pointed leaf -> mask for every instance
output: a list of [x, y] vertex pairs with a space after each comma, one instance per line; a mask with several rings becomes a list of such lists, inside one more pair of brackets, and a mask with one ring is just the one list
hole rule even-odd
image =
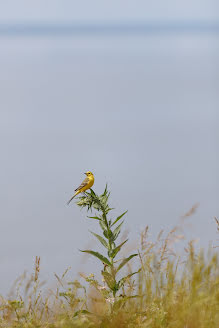
[[117, 269], [117, 272], [128, 262], [134, 257], [138, 255], [139, 254], [134, 254], [130, 255], [127, 259], [126, 257], [120, 264]]
[[99, 222], [100, 226], [103, 231], [106, 230], [107, 230], [107, 226], [106, 225], [103, 221], [104, 220], [100, 220]]
[[101, 243], [104, 247], [108, 249], [108, 245], [105, 239], [99, 235], [91, 231], [90, 231]]
[[104, 230], [103, 232], [104, 236], [108, 239], [112, 239], [113, 234], [111, 230]]
[[93, 194], [91, 195], [96, 196], [95, 191], [94, 193], [93, 189], [90, 188], [90, 194]]
[[89, 250], [81, 250], [79, 251], [84, 252], [92, 255], [96, 257], [102, 262], [110, 266], [111, 266], [111, 264], [108, 259], [101, 254], [97, 252]]
[[101, 272], [103, 276], [105, 281], [110, 289], [113, 290], [115, 288], [116, 282], [112, 275], [109, 273], [105, 271], [103, 271]]
[[99, 220], [100, 221], [102, 219], [96, 216], [94, 217], [87, 216], [87, 218], [96, 219], [94, 220]]
[[107, 189], [107, 182], [105, 188], [103, 195], [104, 194], [106, 194], [108, 190]]
[[124, 286], [125, 281], [134, 275], [140, 272], [142, 268], [139, 269], [139, 270], [130, 274], [129, 274], [121, 279], [120, 279], [118, 283], [119, 287], [120, 288], [123, 284]]
[[129, 240], [127, 239], [119, 245], [114, 249], [113, 249], [112, 253], [113, 259], [115, 257], [120, 250], [123, 245]]
[[121, 228], [122, 225], [124, 221], [122, 221], [116, 228], [113, 233], [113, 240], [115, 241], [117, 238], [120, 232]]
[[112, 226], [118, 222], [128, 211], [128, 210], [122, 214], [118, 217], [117, 218], [113, 223]]

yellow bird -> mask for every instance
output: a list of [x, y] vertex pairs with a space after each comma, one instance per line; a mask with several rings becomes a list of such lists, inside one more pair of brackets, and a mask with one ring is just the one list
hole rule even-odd
[[72, 197], [68, 202], [67, 204], [69, 204], [75, 196], [82, 192], [86, 191], [86, 190], [91, 188], [93, 186], [94, 182], [94, 176], [92, 172], [88, 171], [85, 173], [83, 173], [87, 176], [83, 181], [80, 186], [76, 189], [75, 188], [75, 193]]

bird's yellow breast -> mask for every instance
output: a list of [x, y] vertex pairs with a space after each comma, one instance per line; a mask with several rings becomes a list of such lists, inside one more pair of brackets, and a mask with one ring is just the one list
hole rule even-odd
[[89, 183], [88, 184], [90, 189], [93, 185], [94, 183], [94, 176], [93, 175], [89, 177]]
[[94, 182], [94, 176], [92, 175], [90, 176], [88, 176], [89, 181], [86, 186], [84, 186], [81, 190], [82, 192], [86, 190], [91, 188], [93, 186]]

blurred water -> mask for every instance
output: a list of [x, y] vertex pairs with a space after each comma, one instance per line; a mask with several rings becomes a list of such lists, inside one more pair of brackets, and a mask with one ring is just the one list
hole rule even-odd
[[74, 204], [67, 208], [66, 202], [83, 177], [84, 170], [93, 170], [96, 177], [95, 190], [100, 193], [108, 181], [112, 194], [112, 206], [117, 208], [116, 213], [128, 209], [126, 225], [133, 240], [138, 240], [141, 229], [149, 224], [154, 235], [163, 228], [168, 230], [178, 223], [178, 218], [195, 203], [200, 203], [197, 213], [191, 220], [189, 237], [199, 237], [202, 245], [207, 245], [209, 240], [217, 239], [213, 217], [219, 214], [218, 194], [219, 190], [219, 154], [218, 149], [219, 131], [218, 127], [219, 111], [218, 87], [219, 83], [219, 38], [217, 34], [183, 34], [132, 36], [118, 36], [30, 37], [1, 37], [0, 66], [0, 109], [1, 188], [0, 193], [1, 215], [0, 244], [0, 293], [6, 293], [16, 277], [26, 269], [31, 271], [35, 255], [40, 255], [42, 260], [42, 274], [50, 282], [53, 278], [53, 272], [61, 273], [71, 264], [74, 273], [83, 268], [89, 273], [96, 270], [96, 259], [89, 259], [88, 264], [81, 263], [81, 255], [78, 250], [93, 245], [87, 229], [94, 229], [95, 223], [85, 220], [86, 213], [79, 211]]

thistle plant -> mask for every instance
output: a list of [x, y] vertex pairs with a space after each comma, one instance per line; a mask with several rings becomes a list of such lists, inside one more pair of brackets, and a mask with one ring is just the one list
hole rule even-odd
[[86, 192], [83, 196], [79, 197], [79, 201], [77, 203], [78, 207], [87, 208], [87, 211], [92, 211], [92, 209], [96, 210], [95, 216], [87, 216], [90, 218], [98, 222], [102, 231], [102, 236], [95, 232], [91, 232], [104, 247], [107, 252], [107, 256], [105, 256], [100, 253], [96, 251], [90, 250], [83, 250], [81, 251], [92, 255], [99, 259], [103, 263], [103, 268], [101, 271], [103, 278], [107, 285], [109, 293], [110, 293], [114, 302], [117, 293], [124, 285], [127, 280], [133, 275], [139, 272], [139, 271], [129, 274], [117, 280], [117, 276], [120, 270], [134, 257], [139, 254], [132, 254], [125, 258], [115, 260], [124, 245], [128, 240], [128, 238], [119, 244], [117, 242], [124, 221], [120, 221], [127, 212], [127, 211], [123, 213], [119, 216], [113, 220], [108, 218], [108, 214], [113, 209], [109, 206], [108, 201], [110, 194], [108, 190], [106, 185], [104, 192], [99, 196], [90, 188], [90, 192]]

